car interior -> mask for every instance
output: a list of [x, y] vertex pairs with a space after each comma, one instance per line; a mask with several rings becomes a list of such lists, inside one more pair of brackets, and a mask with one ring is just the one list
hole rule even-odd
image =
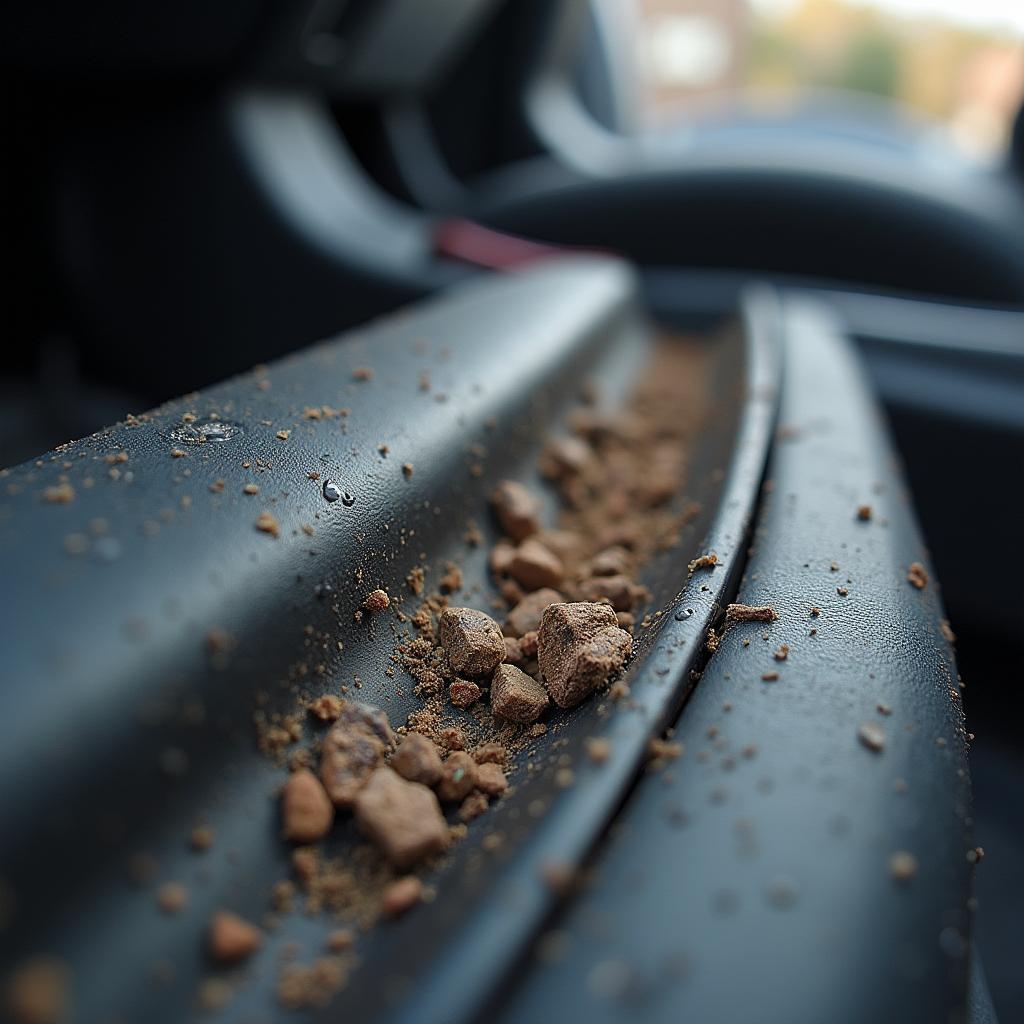
[[[1024, 90], [998, 149], [983, 161], [962, 151], [928, 119], [885, 97], [825, 88], [767, 107], [755, 94], [682, 106], [655, 124], [636, 101], [637, 81], [654, 57], [630, 36], [637, 12], [678, 30], [683, 71], [718, 53], [706, 25], [745, 25], [756, 4], [687, 0], [281, 0], [81, 5], [17, 4], [3, 13], [6, 337], [0, 387], [0, 542], [4, 584], [0, 702], [0, 1012], [25, 1022], [236, 1020], [525, 1021], [1010, 1021], [1024, 1018], [1020, 922], [1024, 913], [1024, 747], [1018, 679], [1024, 659], [1024, 543]], [[445, 803], [445, 835], [414, 873], [363, 804], [329, 794], [334, 831], [283, 843], [277, 794], [349, 748], [341, 726], [367, 706], [391, 723], [350, 726], [375, 752], [375, 781], [425, 727], [449, 763], [462, 757], [479, 787]], [[495, 617], [548, 712], [532, 725], [498, 702], [503, 667], [461, 670], [445, 624], [461, 605]], [[589, 700], [563, 695], [548, 616], [594, 602], [606, 646]], [[509, 482], [539, 495], [540, 533], [516, 524]], [[206, 923], [226, 910], [241, 949], [210, 957]], [[515, 610], [544, 587], [557, 591], [529, 629], [509, 628]], [[585, 536], [585, 558], [558, 547], [572, 533]], [[487, 751], [501, 744], [507, 781]]]

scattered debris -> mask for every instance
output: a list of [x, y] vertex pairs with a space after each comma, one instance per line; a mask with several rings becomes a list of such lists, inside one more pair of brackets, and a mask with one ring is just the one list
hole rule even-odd
[[907, 575], [907, 580], [917, 589], [921, 590], [925, 588], [929, 581], [929, 576], [924, 566], [919, 562], [913, 562], [909, 567]]
[[158, 906], [165, 914], [175, 915], [182, 911], [188, 902], [188, 896], [186, 888], [181, 883], [169, 882], [159, 886], [156, 897]]
[[313, 843], [324, 837], [330, 830], [334, 817], [334, 807], [324, 787], [314, 774], [305, 768], [292, 773], [282, 791], [281, 801], [283, 836], [287, 841], [303, 844]]
[[868, 721], [861, 724], [858, 729], [857, 734], [859, 741], [868, 749], [875, 752], [879, 752], [883, 750], [885, 743], [885, 733], [881, 726], [877, 723]]
[[491, 495], [491, 504], [499, 523], [506, 534], [517, 542], [540, 530], [540, 503], [526, 487], [516, 481], [504, 480], [499, 483]]
[[50, 486], [44, 489], [42, 493], [42, 500], [49, 503], [60, 504], [68, 504], [75, 500], [75, 492], [74, 487], [69, 483], [63, 482], [56, 485]]
[[440, 754], [435, 744], [427, 737], [412, 731], [404, 737], [390, 761], [390, 766], [406, 780], [432, 787], [438, 783], [442, 775], [442, 763]]
[[259, 928], [232, 912], [222, 910], [213, 914], [208, 927], [208, 949], [211, 956], [215, 961], [226, 964], [240, 962], [248, 958], [259, 949], [262, 943], [262, 934]]
[[501, 718], [520, 723], [530, 723], [536, 721], [548, 706], [549, 700], [547, 691], [541, 684], [514, 665], [505, 663], [497, 667], [491, 680], [491, 707], [494, 714]]
[[422, 900], [424, 888], [420, 879], [412, 875], [407, 875], [393, 882], [384, 890], [382, 902], [382, 912], [385, 917], [394, 919], [405, 914]]
[[895, 851], [889, 858], [888, 866], [890, 877], [895, 881], [901, 884], [907, 884], [913, 880], [918, 870], [918, 860], [912, 853], [905, 851]]
[[856, 517], [858, 521], [869, 521], [872, 517], [872, 507], [867, 504], [862, 504], [857, 508]]
[[355, 817], [360, 828], [379, 849], [392, 865], [401, 870], [407, 870], [425, 858], [441, 853], [448, 846], [448, 829], [435, 793], [422, 784], [405, 780], [389, 767], [376, 768], [354, 798]]
[[717, 555], [713, 553], [700, 556], [689, 562], [688, 567], [688, 572], [692, 574], [697, 571], [705, 569], [713, 569], [718, 563]]
[[770, 622], [775, 621], [780, 617], [772, 606], [757, 606], [735, 603], [727, 605], [725, 623], [727, 627], [735, 623], [752, 622]]
[[505, 658], [505, 647], [503, 634], [495, 621], [485, 613], [471, 608], [446, 608], [439, 618], [438, 640], [447, 653], [452, 669], [464, 677], [475, 678], [489, 675]]
[[350, 701], [343, 701], [338, 720], [323, 740], [321, 756], [321, 782], [336, 807], [351, 807], [359, 791], [395, 744], [388, 717], [378, 709]]
[[463, 800], [476, 788], [477, 772], [476, 761], [464, 751], [458, 750], [450, 754], [443, 765], [441, 778], [436, 788], [438, 798], [443, 802], [457, 802]]
[[362, 604], [362, 609], [372, 614], [377, 614], [387, 610], [390, 605], [390, 598], [386, 591], [378, 588], [371, 592], [364, 600]]
[[270, 512], [264, 511], [259, 514], [255, 523], [257, 530], [267, 533], [276, 539], [280, 537], [280, 527], [278, 521]]
[[13, 1024], [62, 1024], [71, 1018], [71, 989], [72, 977], [70, 969], [64, 961], [52, 956], [38, 956], [20, 964], [6, 981], [4, 1008]]
[[561, 708], [572, 707], [606, 682], [621, 669], [632, 650], [632, 637], [618, 626], [614, 610], [608, 605], [584, 602], [550, 604], [544, 611], [538, 636], [538, 662], [552, 698]]

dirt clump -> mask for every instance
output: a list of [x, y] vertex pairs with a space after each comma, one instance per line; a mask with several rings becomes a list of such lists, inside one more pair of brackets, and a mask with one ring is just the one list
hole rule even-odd
[[562, 594], [555, 589], [546, 587], [538, 589], [522, 598], [507, 614], [505, 629], [506, 636], [518, 638], [529, 632], [538, 630], [543, 612], [548, 605], [565, 601]]
[[489, 675], [505, 658], [504, 637], [498, 624], [485, 613], [472, 608], [446, 608], [440, 617], [438, 628], [438, 639], [447, 656], [452, 669], [460, 675], [470, 678], [476, 678]]
[[632, 648], [632, 637], [618, 626], [615, 611], [609, 605], [586, 602], [552, 604], [544, 611], [538, 636], [538, 657], [540, 668], [552, 698], [560, 707], [567, 708], [577, 704], [621, 669]]
[[331, 800], [337, 807], [350, 807], [357, 793], [394, 745], [394, 737], [387, 716], [378, 709], [350, 701], [344, 701], [338, 720], [324, 738], [321, 757], [321, 781]]
[[315, 842], [327, 835], [333, 823], [334, 807], [324, 787], [314, 774], [307, 769], [301, 769], [292, 773], [283, 788], [281, 799], [282, 831], [283, 837], [290, 842], [306, 844]]
[[423, 860], [443, 852], [448, 844], [448, 828], [435, 795], [427, 786], [404, 779], [388, 766], [375, 769], [353, 800], [356, 820], [362, 832], [372, 841], [393, 867], [406, 871]]
[[396, 751], [389, 762], [391, 767], [406, 780], [432, 787], [438, 783], [442, 774], [442, 763], [440, 753], [434, 743], [427, 737], [411, 731], [401, 741]]
[[455, 751], [449, 755], [443, 765], [442, 776], [436, 788], [437, 795], [441, 801], [448, 803], [461, 801], [471, 793], [476, 786], [477, 776], [477, 764], [466, 751]]
[[259, 928], [232, 912], [221, 910], [213, 915], [208, 926], [208, 949], [211, 956], [217, 962], [227, 964], [240, 962], [248, 958], [258, 950], [262, 943], [262, 934]]
[[65, 963], [55, 957], [41, 955], [22, 963], [6, 980], [3, 1005], [13, 1024], [61, 1024], [68, 1020], [71, 1007], [71, 971]]
[[495, 671], [491, 681], [491, 708], [495, 715], [510, 721], [524, 724], [536, 721], [548, 706], [549, 700], [548, 694], [543, 685], [514, 665], [502, 664]]
[[929, 576], [923, 564], [919, 562], [913, 562], [909, 567], [907, 575], [907, 579], [916, 589], [923, 590], [927, 585], [929, 581]]
[[540, 530], [540, 501], [522, 483], [510, 480], [503, 480], [496, 486], [490, 497], [491, 506], [502, 530], [517, 543]]
[[456, 678], [449, 686], [449, 698], [453, 706], [462, 709], [468, 708], [481, 698], [482, 691], [478, 684], [472, 681]]
[[390, 605], [390, 598], [386, 591], [378, 588], [371, 592], [364, 600], [362, 604], [362, 609], [372, 614], [378, 614], [388, 609]]
[[561, 585], [564, 574], [564, 567], [562, 561], [539, 541], [533, 537], [528, 537], [515, 548], [507, 569], [508, 574], [528, 592], [546, 588], [555, 588]]
[[382, 903], [382, 912], [385, 917], [394, 919], [404, 915], [423, 899], [424, 887], [420, 879], [413, 875], [407, 875], [391, 883], [384, 891]]
[[737, 623], [750, 622], [775, 622], [779, 617], [775, 609], [767, 605], [758, 606], [735, 603], [727, 605], [725, 620], [726, 626]]

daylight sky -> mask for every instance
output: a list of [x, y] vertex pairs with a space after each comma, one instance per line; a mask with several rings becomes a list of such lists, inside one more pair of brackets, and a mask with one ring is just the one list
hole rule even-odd
[[[1024, 0], [869, 0], [847, 0], [851, 5], [869, 6], [899, 14], [937, 16], [954, 23], [972, 27], [1009, 29], [1024, 38]], [[753, 7], [770, 12], [783, 12], [796, 6], [800, 0], [752, 0]]]

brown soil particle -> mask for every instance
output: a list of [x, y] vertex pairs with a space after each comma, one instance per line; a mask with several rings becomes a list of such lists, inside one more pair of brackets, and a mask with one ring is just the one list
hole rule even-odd
[[386, 753], [394, 746], [394, 737], [386, 715], [378, 709], [349, 701], [343, 701], [339, 719], [324, 738], [321, 757], [321, 780], [330, 798], [337, 807], [351, 806], [357, 793], [376, 767], [382, 764]]
[[463, 583], [463, 575], [461, 569], [453, 563], [449, 563], [446, 567], [446, 571], [439, 581], [439, 587], [443, 593], [453, 593], [462, 589]]
[[67, 965], [56, 957], [38, 956], [21, 964], [6, 981], [4, 1008], [13, 1024], [63, 1024], [70, 1019], [71, 973]]
[[929, 576], [924, 566], [919, 562], [913, 562], [908, 569], [907, 579], [914, 587], [920, 590], [925, 588], [929, 581]]
[[213, 1012], [225, 1009], [230, 1003], [234, 996], [234, 990], [231, 984], [222, 978], [207, 978], [201, 982], [197, 991], [196, 1001], [199, 1008], [204, 1011]]
[[189, 844], [192, 850], [199, 852], [204, 852], [210, 849], [213, 844], [215, 836], [214, 829], [208, 825], [199, 825], [191, 830], [189, 838]]
[[717, 555], [713, 553], [703, 555], [691, 561], [688, 566], [688, 571], [692, 573], [699, 570], [706, 569], [713, 569], [717, 564]]
[[587, 756], [591, 761], [597, 764], [602, 764], [608, 761], [611, 755], [611, 745], [607, 739], [598, 737], [588, 737], [584, 744]]
[[506, 652], [505, 661], [514, 665], [521, 666], [525, 657], [518, 639], [506, 635], [505, 640]]
[[774, 670], [763, 673], [761, 677], [762, 681], [771, 682], [777, 681], [780, 677], [777, 671]]
[[589, 573], [593, 576], [627, 576], [632, 572], [633, 564], [633, 558], [627, 549], [619, 545], [613, 545], [597, 553], [589, 563]]
[[463, 800], [476, 787], [477, 771], [477, 764], [470, 755], [463, 751], [452, 752], [444, 763], [441, 778], [436, 788], [438, 798], [444, 802], [457, 802]]
[[255, 524], [257, 530], [267, 533], [276, 539], [280, 536], [280, 527], [278, 521], [270, 512], [264, 511], [257, 518]]
[[584, 602], [595, 603], [605, 600], [610, 603], [613, 609], [618, 612], [626, 612], [632, 610], [638, 594], [634, 585], [626, 576], [603, 576], [582, 581], [577, 588], [577, 594]]
[[480, 699], [482, 691], [476, 683], [469, 680], [456, 679], [449, 685], [449, 699], [454, 706], [464, 710]]
[[332, 722], [337, 720], [340, 716], [342, 708], [342, 699], [334, 695], [326, 694], [313, 700], [309, 705], [309, 712], [322, 722]]
[[243, 486], [243, 493], [250, 495], [255, 495], [259, 493], [259, 487], [255, 484], [249, 483]]
[[493, 546], [489, 554], [489, 567], [494, 575], [500, 577], [508, 573], [517, 547], [507, 540], [501, 539]]
[[918, 870], [918, 860], [912, 853], [905, 851], [896, 851], [890, 856], [888, 865], [890, 877], [895, 881], [901, 884], [907, 884], [913, 880]]
[[277, 439], [282, 440], [288, 440], [290, 436], [291, 430], [282, 429], [277, 431], [275, 435]]
[[326, 948], [332, 952], [341, 952], [350, 949], [355, 945], [356, 937], [353, 931], [347, 928], [340, 928], [334, 930], [328, 934], [325, 944]]
[[406, 913], [422, 900], [424, 888], [420, 879], [415, 876], [407, 875], [391, 883], [385, 888], [382, 899], [381, 909], [384, 916], [393, 919], [400, 917]]
[[356, 820], [360, 828], [395, 868], [406, 870], [428, 857], [441, 853], [449, 845], [448, 829], [436, 797], [430, 789], [421, 784], [405, 780], [389, 767], [376, 768], [355, 798], [354, 807]]
[[489, 675], [505, 658], [504, 637], [496, 622], [484, 612], [468, 608], [446, 608], [440, 617], [438, 628], [438, 640], [446, 652], [452, 669], [460, 675], [471, 679]]
[[407, 462], [402, 464], [401, 469], [403, 476], [407, 479], [412, 478], [414, 471], [414, 467], [412, 463]]
[[42, 494], [42, 500], [49, 503], [60, 504], [68, 504], [75, 500], [75, 491], [73, 487], [70, 483], [65, 482], [45, 488]]
[[665, 740], [660, 738], [652, 738], [648, 744], [649, 766], [656, 770], [662, 767], [669, 761], [678, 759], [683, 753], [682, 744]]
[[420, 733], [410, 732], [402, 739], [397, 750], [389, 762], [391, 767], [406, 780], [432, 787], [438, 783], [442, 774], [442, 763], [440, 753], [432, 740]]
[[505, 480], [499, 483], [490, 496], [490, 501], [496, 517], [503, 531], [516, 542], [521, 541], [540, 529], [540, 502], [525, 486], [515, 481]]
[[956, 643], [956, 636], [952, 628], [950, 622], [944, 618], [940, 620], [940, 630], [941, 634], [946, 641], [951, 644]]
[[528, 537], [514, 551], [508, 569], [509, 575], [527, 591], [533, 591], [543, 588], [556, 588], [561, 584], [564, 573], [564, 566], [559, 558], [533, 537]]
[[209, 484], [209, 490], [214, 493], [222, 493], [225, 487], [225, 480], [219, 477]]
[[334, 808], [324, 787], [311, 771], [303, 769], [292, 773], [283, 788], [281, 798], [282, 834], [287, 841], [306, 844], [315, 842], [327, 835], [333, 823]]
[[508, 758], [508, 752], [505, 746], [495, 742], [485, 742], [476, 747], [471, 754], [478, 765], [490, 763], [501, 765], [505, 764]]
[[856, 517], [858, 521], [869, 521], [872, 517], [872, 506], [865, 504], [858, 506], [856, 513]]
[[342, 989], [347, 981], [349, 966], [341, 957], [328, 956], [319, 958], [309, 965], [289, 963], [282, 967], [278, 978], [277, 995], [280, 1002], [285, 1008], [294, 1010], [309, 1007], [321, 1007], [326, 1005], [336, 993]]
[[463, 822], [468, 822], [473, 820], [486, 812], [489, 806], [489, 801], [487, 795], [481, 791], [474, 791], [461, 802], [458, 812], [458, 817]]
[[487, 762], [477, 765], [476, 774], [476, 785], [479, 790], [489, 796], [501, 796], [506, 790], [508, 785], [506, 775], [499, 764]]
[[874, 752], [881, 752], [885, 744], [885, 734], [883, 729], [878, 723], [872, 722], [864, 722], [858, 727], [857, 736], [862, 745]]
[[785, 661], [788, 657], [790, 649], [788, 644], [783, 643], [777, 650], [773, 652], [773, 657], [778, 661]]
[[188, 896], [186, 888], [180, 883], [169, 882], [161, 885], [157, 891], [157, 905], [165, 914], [172, 915], [180, 913], [188, 903]]
[[540, 668], [553, 700], [561, 707], [566, 708], [577, 704], [621, 669], [632, 648], [632, 637], [618, 626], [614, 610], [610, 606], [586, 602], [551, 604], [543, 613], [538, 642], [538, 657]]
[[386, 610], [390, 605], [390, 599], [386, 591], [378, 588], [371, 592], [364, 600], [362, 604], [362, 609], [372, 614], [377, 614]]
[[221, 910], [212, 915], [208, 928], [208, 950], [213, 960], [225, 964], [242, 962], [258, 950], [262, 942], [262, 934], [259, 928], [232, 912]]
[[492, 678], [490, 691], [492, 712], [497, 716], [518, 723], [528, 723], [536, 721], [546, 708], [549, 702], [548, 693], [541, 684], [514, 665], [502, 664], [497, 667]]
[[529, 659], [536, 657], [538, 651], [539, 641], [539, 635], [538, 631], [531, 630], [523, 635], [519, 640], [520, 649], [524, 658]]
[[506, 636], [520, 637], [529, 632], [538, 630], [543, 612], [548, 605], [563, 602], [564, 598], [557, 590], [550, 588], [541, 588], [526, 596], [513, 607], [508, 614], [505, 629]]
[[356, 381], [370, 381], [374, 379], [374, 370], [369, 367], [358, 367], [352, 370], [352, 378]]
[[755, 606], [736, 603], [728, 605], [726, 611], [726, 625], [744, 622], [771, 622], [777, 620], [779, 616], [771, 606]]

